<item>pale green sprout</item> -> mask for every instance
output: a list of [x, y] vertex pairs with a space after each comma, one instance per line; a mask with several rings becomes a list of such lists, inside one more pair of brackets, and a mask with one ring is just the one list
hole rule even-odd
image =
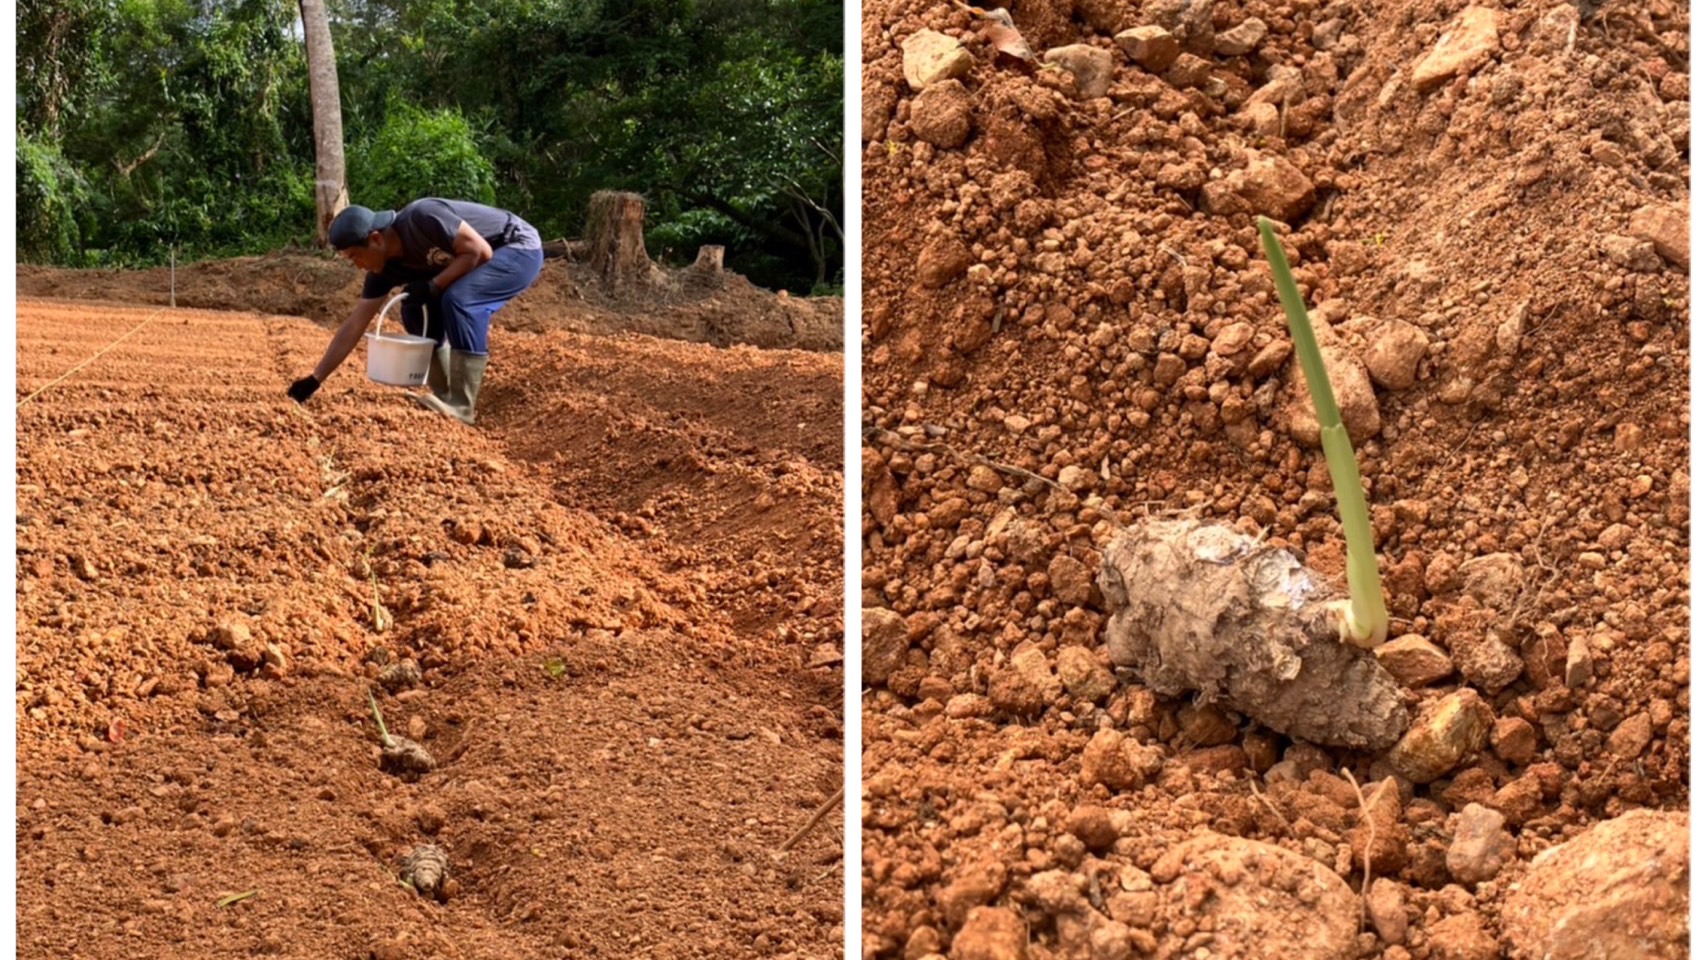
[[1387, 638], [1388, 620], [1374, 546], [1373, 532], [1353, 446], [1336, 402], [1316, 338], [1284, 252], [1275, 235], [1271, 221], [1259, 215], [1257, 225], [1305, 378], [1320, 427], [1321, 441], [1341, 515], [1347, 546], [1347, 575], [1350, 597], [1349, 604], [1341, 604], [1340, 640], [1370, 650], [1380, 646]]
[[380, 731], [382, 745], [389, 746], [391, 738], [388, 732], [379, 707], [370, 689], [368, 696], [372, 712]]

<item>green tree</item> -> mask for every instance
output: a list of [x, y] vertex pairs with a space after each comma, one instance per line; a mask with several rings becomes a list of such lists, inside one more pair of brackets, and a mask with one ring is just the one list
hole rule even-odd
[[484, 155], [469, 124], [457, 111], [448, 109], [429, 111], [401, 103], [393, 105], [383, 126], [352, 151], [351, 175], [352, 195], [356, 201], [373, 208], [396, 208], [416, 198], [429, 195], [473, 200], [490, 204], [495, 202], [494, 173], [491, 161]]
[[21, 131], [53, 140], [59, 136], [65, 116], [78, 114], [87, 102], [108, 85], [104, 40], [115, 24], [112, 5], [96, 0], [19, 0], [15, 20], [18, 71], [17, 94], [18, 124]]
[[17, 144], [17, 253], [20, 260], [71, 263], [80, 263], [80, 230], [74, 213], [86, 199], [87, 185], [55, 147], [21, 136]]
[[[799, 290], [839, 282], [841, 271], [841, 3], [814, 0], [325, 0], [336, 53], [351, 195], [364, 205], [394, 205], [427, 193], [487, 200], [520, 211], [550, 236], [578, 236], [593, 191], [630, 189], [649, 198], [652, 252], [689, 260], [699, 243], [723, 243], [729, 265], [764, 285]], [[33, 175], [41, 203], [18, 215], [41, 240], [20, 255], [64, 262], [157, 263], [173, 245], [182, 257], [248, 253], [314, 240], [314, 122], [296, 2], [282, 0], [24, 0], [19, 9], [19, 165]], [[55, 221], [53, 195], [75, 197], [74, 218]]]

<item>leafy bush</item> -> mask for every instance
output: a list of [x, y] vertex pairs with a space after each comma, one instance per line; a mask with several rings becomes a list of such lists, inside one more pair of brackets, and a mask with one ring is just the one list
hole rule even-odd
[[81, 259], [81, 231], [76, 219], [76, 211], [86, 201], [87, 185], [56, 148], [21, 135], [17, 142], [17, 256], [22, 262], [74, 263]]
[[648, 217], [655, 225], [647, 231], [646, 242], [648, 250], [655, 259], [677, 266], [690, 262], [696, 257], [700, 246], [708, 244], [728, 245], [745, 229], [720, 214], [706, 209], [693, 209], [677, 213], [656, 208], [648, 210]]
[[490, 203], [495, 203], [495, 168], [480, 148], [474, 131], [460, 112], [454, 109], [428, 111], [406, 104], [393, 102], [379, 131], [352, 149], [348, 165], [352, 202], [376, 209], [394, 209], [425, 195]]

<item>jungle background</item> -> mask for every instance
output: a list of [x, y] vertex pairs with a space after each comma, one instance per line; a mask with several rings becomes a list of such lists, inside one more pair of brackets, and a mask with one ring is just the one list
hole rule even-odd
[[[600, 189], [637, 191], [648, 201], [647, 248], [667, 264], [689, 262], [702, 242], [726, 245], [729, 265], [760, 286], [802, 293], [841, 292], [841, 4], [821, 0], [487, 0], [329, 0], [327, 6], [336, 51], [350, 201], [384, 210], [428, 194], [473, 199], [520, 212], [548, 239], [580, 235], [590, 194]], [[298, 5], [288, 0], [25, 0], [17, 5], [17, 255], [20, 263], [128, 268], [312, 246], [315, 232], [313, 120]]]

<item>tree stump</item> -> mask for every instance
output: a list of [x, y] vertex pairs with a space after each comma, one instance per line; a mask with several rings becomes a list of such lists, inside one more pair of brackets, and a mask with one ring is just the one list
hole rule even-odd
[[608, 290], [630, 290], [643, 286], [651, 275], [652, 264], [644, 245], [645, 200], [638, 194], [614, 191], [598, 191], [590, 197], [587, 236], [590, 263]]
[[721, 245], [705, 245], [700, 247], [693, 269], [698, 272], [714, 275], [722, 272], [725, 247]]

